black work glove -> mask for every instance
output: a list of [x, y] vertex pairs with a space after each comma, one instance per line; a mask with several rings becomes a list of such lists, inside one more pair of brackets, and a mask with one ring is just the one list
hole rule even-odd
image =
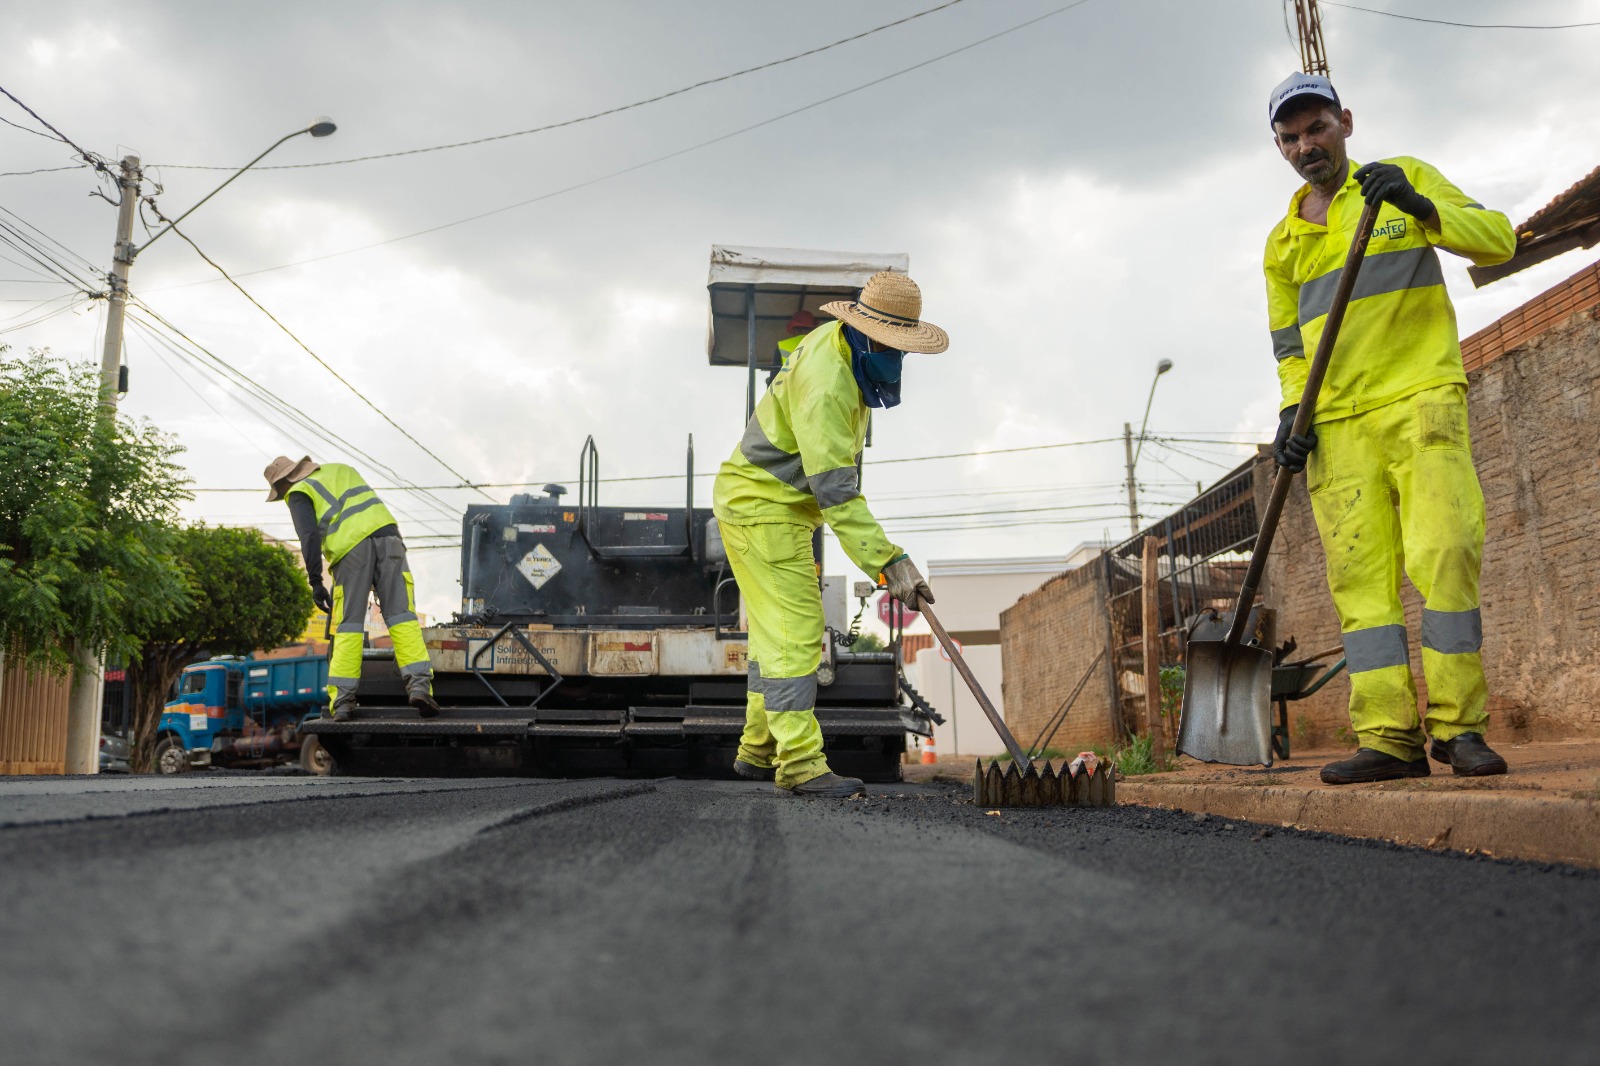
[[1300, 473], [1304, 471], [1309, 454], [1316, 448], [1319, 439], [1310, 427], [1305, 435], [1293, 435], [1292, 429], [1299, 405], [1295, 404], [1285, 409], [1280, 414], [1280, 423], [1274, 442], [1274, 457], [1279, 466], [1293, 473]]
[[331, 615], [333, 610], [333, 599], [329, 591], [323, 583], [319, 582], [312, 587], [313, 602], [318, 608]]
[[1384, 202], [1392, 204], [1402, 211], [1420, 220], [1427, 220], [1435, 213], [1435, 206], [1432, 201], [1414, 188], [1400, 166], [1388, 163], [1368, 163], [1357, 170], [1353, 176], [1362, 189], [1365, 201], [1369, 205]]

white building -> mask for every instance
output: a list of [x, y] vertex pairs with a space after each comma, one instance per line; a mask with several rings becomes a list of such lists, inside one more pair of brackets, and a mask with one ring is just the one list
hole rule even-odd
[[[1052, 556], [929, 561], [927, 576], [935, 598], [935, 610], [948, 633], [962, 645], [963, 655], [983, 688], [1004, 717], [999, 619], [1000, 613], [1056, 575], [1082, 565], [1099, 555], [1106, 545], [1096, 542], [1082, 544], [1064, 556]], [[954, 667], [935, 644], [908, 655], [907, 678], [947, 720], [935, 729], [936, 749], [942, 757], [1001, 754], [1005, 747]], [[920, 619], [908, 629], [908, 635], [925, 634], [924, 640], [932, 640], [927, 624]], [[1019, 743], [1026, 745], [1034, 738], [1018, 737]]]

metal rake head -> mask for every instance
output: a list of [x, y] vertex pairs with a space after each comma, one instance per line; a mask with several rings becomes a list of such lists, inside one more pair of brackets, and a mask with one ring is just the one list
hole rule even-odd
[[1014, 761], [1002, 770], [999, 761], [993, 761], [985, 767], [981, 759], [976, 763], [974, 775], [974, 803], [983, 807], [1092, 807], [1115, 806], [1115, 765], [1105, 760], [1086, 760], [1080, 757], [1056, 773], [1047, 760], [1041, 769], [1030, 764], [1021, 770]]

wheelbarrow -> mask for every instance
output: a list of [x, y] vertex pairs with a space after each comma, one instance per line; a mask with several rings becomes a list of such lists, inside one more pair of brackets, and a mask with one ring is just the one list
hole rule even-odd
[[[1346, 659], [1342, 656], [1331, 666], [1324, 667], [1322, 661], [1342, 652], [1343, 648], [1339, 645], [1304, 659], [1289, 663], [1276, 664], [1272, 667], [1270, 693], [1277, 706], [1277, 722], [1271, 728], [1271, 747], [1276, 758], [1289, 759], [1291, 748], [1288, 721], [1288, 703], [1310, 697], [1346, 668]], [[1293, 648], [1291, 643], [1285, 649]]]

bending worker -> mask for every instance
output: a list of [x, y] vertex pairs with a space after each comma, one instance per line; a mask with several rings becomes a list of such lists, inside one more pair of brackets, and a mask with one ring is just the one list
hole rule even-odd
[[[1345, 153], [1354, 122], [1326, 77], [1295, 74], [1273, 90], [1268, 117], [1282, 156], [1307, 183], [1292, 196], [1287, 215], [1268, 236], [1264, 260], [1270, 329], [1283, 393], [1275, 460], [1290, 471], [1304, 470], [1326, 556], [1331, 595], [1339, 615], [1351, 685], [1350, 718], [1360, 746], [1354, 757], [1324, 766], [1321, 780], [1334, 784], [1429, 776], [1428, 755], [1464, 776], [1504, 774], [1507, 763], [1483, 742], [1487, 719], [1478, 592], [1486, 512], [1470, 449], [1464, 371], [1453, 307], [1446, 292], [1436, 246], [1486, 266], [1510, 259], [1516, 240], [1506, 216], [1475, 203], [1429, 164], [1408, 156], [1357, 166]], [[1308, 434], [1292, 436], [1292, 425], [1341, 267], [1365, 203], [1382, 203]], [[1422, 595], [1421, 656], [1427, 688], [1427, 714], [1420, 722], [1400, 593], [1401, 567]]]
[[885, 271], [871, 276], [857, 302], [831, 302], [821, 310], [837, 318], [808, 333], [758, 404], [739, 445], [719, 469], [714, 488], [714, 509], [749, 623], [749, 674], [746, 722], [734, 768], [744, 778], [773, 781], [784, 795], [844, 798], [864, 793], [861, 781], [831, 773], [823, 752], [823, 738], [814, 713], [825, 618], [812, 551], [812, 532], [826, 521], [848, 557], [868, 575], [886, 579], [890, 593], [913, 610], [934, 599], [926, 582], [905, 553], [889, 541], [861, 495], [858, 468], [871, 408], [890, 408], [900, 403], [901, 361], [906, 352], [939, 353], [949, 346], [946, 332], [920, 320], [922, 299], [917, 285], [905, 275]]
[[[317, 464], [307, 456], [297, 462], [280, 455], [263, 472], [271, 487], [267, 501], [286, 499], [301, 546], [305, 567], [317, 606], [328, 613], [335, 626], [329, 672], [330, 713], [335, 720], [348, 721], [355, 706], [362, 661], [368, 593], [374, 590], [393, 643], [396, 664], [406, 683], [409, 703], [425, 718], [440, 712], [433, 698], [431, 665], [415, 610], [414, 588], [403, 541], [392, 514], [354, 468], [340, 463]], [[334, 582], [331, 595], [322, 578], [322, 558], [327, 558]]]

